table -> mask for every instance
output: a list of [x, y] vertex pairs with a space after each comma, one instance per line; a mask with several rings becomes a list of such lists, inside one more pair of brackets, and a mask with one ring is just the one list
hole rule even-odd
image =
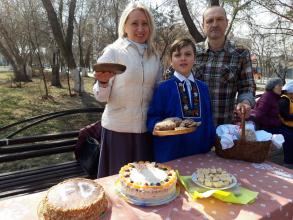
[[[114, 182], [118, 179], [117, 175], [107, 177], [95, 180], [104, 187], [111, 203], [111, 207], [102, 219], [121, 219], [138, 220], [149, 219], [153, 220], [160, 219], [168, 220], [177, 219], [221, 219], [226, 220], [230, 219], [245, 220], [264, 219], [293, 220], [293, 171], [270, 162], [266, 162], [261, 164], [257, 164], [240, 161], [223, 159], [212, 153], [196, 155], [172, 161], [167, 163], [175, 169], [178, 169], [181, 175], [191, 175], [196, 168], [205, 167], [221, 167], [227, 170], [237, 177], [238, 181], [244, 187], [254, 191], [258, 191], [259, 195], [257, 199], [253, 204], [241, 205], [226, 203], [211, 197], [206, 199], [199, 199], [196, 201], [190, 201], [188, 195], [182, 189], [180, 194], [175, 200], [168, 204], [154, 207], [140, 207], [129, 204], [119, 197], [115, 192], [114, 187]], [[45, 192], [38, 193], [11, 198], [5, 199], [0, 201], [0, 220], [37, 220], [37, 207]]]

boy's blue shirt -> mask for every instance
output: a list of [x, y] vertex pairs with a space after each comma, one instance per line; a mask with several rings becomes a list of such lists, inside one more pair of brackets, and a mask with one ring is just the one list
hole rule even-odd
[[214, 143], [215, 137], [215, 129], [212, 116], [211, 105], [208, 88], [202, 81], [196, 80], [192, 84], [194, 96], [194, 102], [193, 109], [184, 110], [184, 102], [181, 100], [186, 97], [182, 93], [184, 90], [184, 84], [177, 78], [173, 76], [172, 78], [159, 84], [154, 93], [153, 98], [150, 104], [147, 117], [147, 127], [149, 132], [152, 132], [156, 123], [170, 117], [187, 118], [202, 122], [196, 131], [188, 134], [172, 136], [160, 137], [154, 136], [154, 154], [156, 162], [165, 162], [174, 159], [190, 155], [209, 152]]

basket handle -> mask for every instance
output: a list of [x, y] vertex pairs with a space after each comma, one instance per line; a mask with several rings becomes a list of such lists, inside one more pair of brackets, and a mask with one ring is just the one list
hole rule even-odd
[[240, 139], [245, 140], [245, 116], [246, 110], [244, 106], [243, 105], [240, 109], [241, 117], [241, 126], [240, 124], [241, 131], [241, 135]]

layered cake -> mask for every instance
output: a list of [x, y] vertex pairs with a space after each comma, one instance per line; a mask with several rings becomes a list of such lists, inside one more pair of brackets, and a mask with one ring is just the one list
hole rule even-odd
[[170, 199], [176, 195], [176, 188], [177, 176], [175, 171], [170, 167], [166, 165], [153, 162], [134, 162], [126, 165], [121, 168], [119, 174], [119, 179], [121, 187], [120, 191], [122, 194], [131, 199], [139, 201], [162, 201]]
[[103, 187], [92, 180], [81, 178], [73, 178], [60, 183], [50, 188], [47, 193], [45, 197], [40, 205], [39, 214], [41, 219], [46, 220], [85, 220], [83, 219], [92, 220], [96, 220], [107, 210], [108, 204]]

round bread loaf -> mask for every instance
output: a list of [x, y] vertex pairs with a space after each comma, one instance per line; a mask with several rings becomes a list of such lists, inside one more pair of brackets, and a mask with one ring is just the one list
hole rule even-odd
[[95, 220], [99, 218], [101, 214], [105, 212], [108, 206], [108, 202], [105, 195], [105, 192], [102, 186], [92, 180], [81, 178], [74, 178], [62, 182], [50, 188], [47, 193], [40, 205], [39, 214], [40, 218], [44, 220]]

